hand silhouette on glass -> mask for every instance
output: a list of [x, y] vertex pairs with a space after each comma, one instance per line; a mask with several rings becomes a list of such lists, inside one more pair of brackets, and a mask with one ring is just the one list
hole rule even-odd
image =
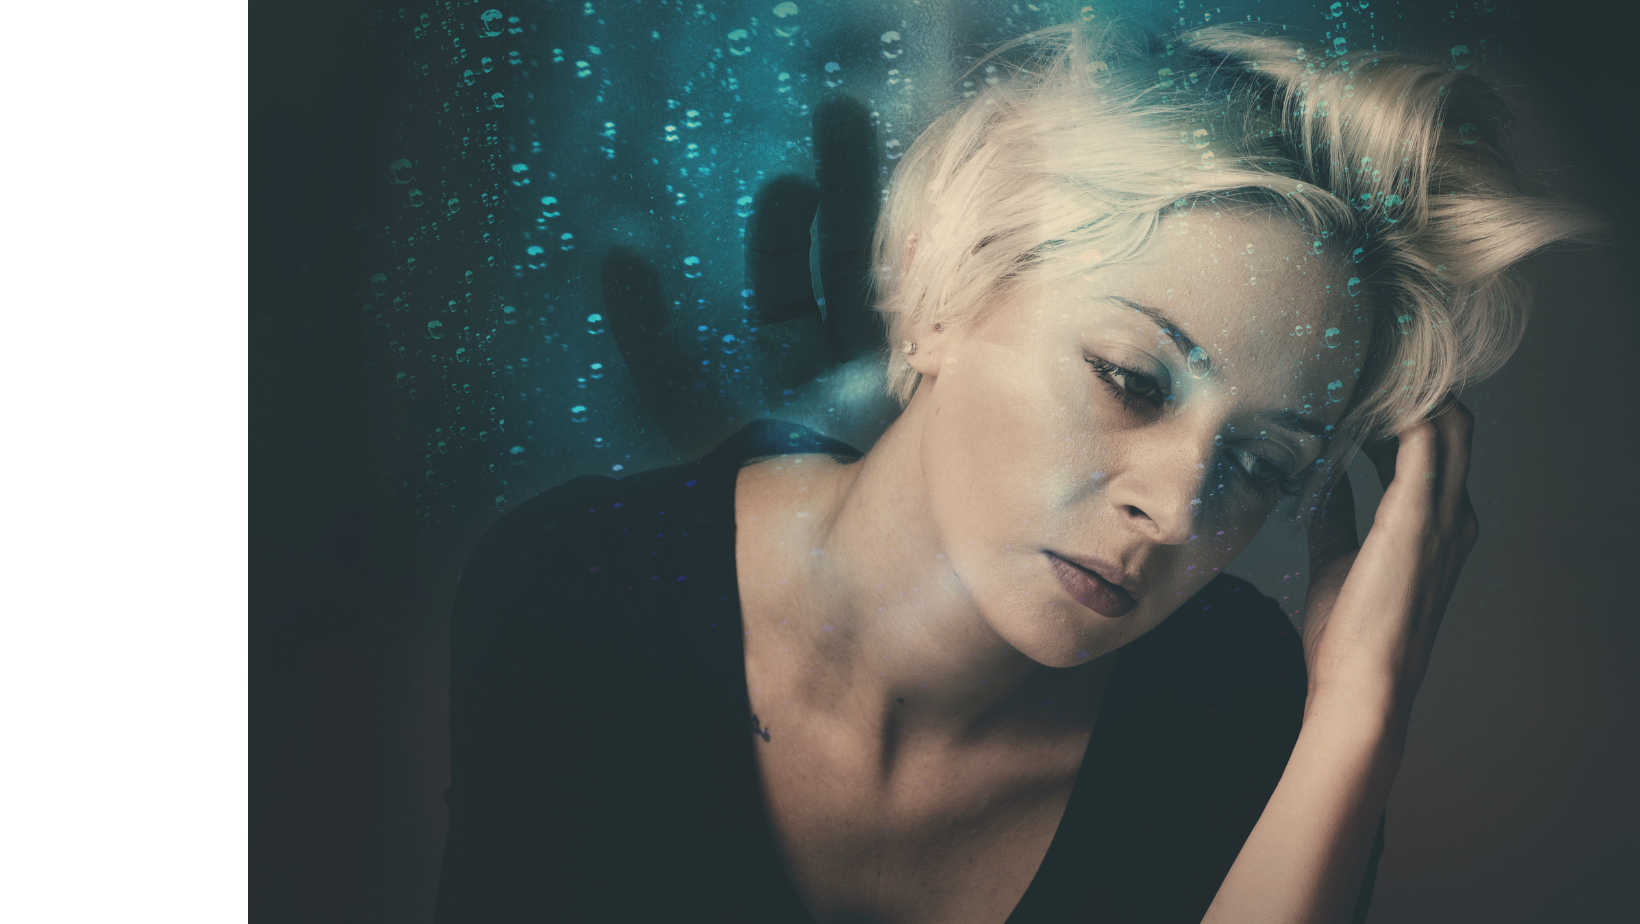
[[[766, 181], [755, 195], [745, 234], [745, 287], [755, 334], [747, 345], [767, 415], [801, 423], [865, 451], [900, 412], [897, 403], [884, 392], [884, 325], [871, 307], [870, 242], [880, 203], [877, 143], [869, 112], [856, 100], [835, 95], [819, 103], [813, 115], [816, 179], [787, 174]], [[667, 297], [655, 266], [636, 249], [617, 245], [608, 251], [601, 265], [603, 312], [643, 401], [673, 448], [686, 459], [702, 454], [738, 428], [735, 404], [705, 367], [694, 366], [686, 332], [668, 328]], [[819, 273], [824, 305], [815, 299], [810, 257], [811, 225], [817, 228]]]

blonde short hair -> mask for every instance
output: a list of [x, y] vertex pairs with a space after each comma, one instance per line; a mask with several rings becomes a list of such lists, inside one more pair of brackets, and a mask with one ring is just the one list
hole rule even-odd
[[[1068, 267], [1123, 260], [1141, 252], [1162, 218], [1210, 201], [1251, 205], [1284, 214], [1314, 234], [1318, 252], [1331, 250], [1352, 263], [1350, 285], [1373, 315], [1374, 339], [1340, 431], [1317, 470], [1326, 469], [1363, 440], [1386, 436], [1437, 406], [1448, 393], [1496, 372], [1519, 345], [1529, 315], [1530, 288], [1512, 266], [1559, 239], [1590, 239], [1597, 222], [1567, 202], [1522, 193], [1524, 181], [1502, 153], [1512, 114], [1490, 85], [1465, 72], [1397, 52], [1333, 52], [1308, 46], [1267, 26], [1236, 24], [1195, 29], [1147, 51], [1080, 24], [1057, 27], [1016, 40], [997, 54], [1024, 53], [1025, 60], [986, 78], [968, 100], [935, 121], [908, 150], [892, 180], [874, 242], [878, 300], [893, 345], [936, 322], [965, 324], [1060, 254]], [[886, 387], [902, 404], [908, 402], [920, 376], [905, 363], [891, 358]]]

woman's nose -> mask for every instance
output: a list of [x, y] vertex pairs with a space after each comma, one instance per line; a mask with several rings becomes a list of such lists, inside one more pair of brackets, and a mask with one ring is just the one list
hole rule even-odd
[[1168, 457], [1152, 456], [1134, 461], [1123, 477], [1114, 479], [1106, 495], [1124, 524], [1145, 536], [1148, 540], [1162, 544], [1184, 544], [1193, 536], [1202, 505], [1202, 487], [1207, 474], [1207, 461], [1196, 453], [1184, 454], [1175, 453]]

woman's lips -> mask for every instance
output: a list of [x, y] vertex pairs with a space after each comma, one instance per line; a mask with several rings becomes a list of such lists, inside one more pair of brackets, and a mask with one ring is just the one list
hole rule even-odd
[[1060, 584], [1077, 602], [1109, 618], [1121, 617], [1133, 609], [1137, 601], [1129, 591], [1106, 580], [1097, 573], [1075, 564], [1050, 552], [1046, 552], [1053, 572]]

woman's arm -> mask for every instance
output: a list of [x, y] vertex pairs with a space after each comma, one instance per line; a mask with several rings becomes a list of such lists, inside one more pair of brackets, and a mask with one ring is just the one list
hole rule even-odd
[[1311, 529], [1312, 585], [1306, 604], [1304, 642], [1310, 685], [1302, 730], [1281, 780], [1204, 918], [1208, 924], [1346, 922], [1361, 884], [1379, 818], [1400, 763], [1411, 704], [1422, 681], [1438, 626], [1478, 529], [1466, 488], [1472, 415], [1454, 400], [1440, 411], [1399, 434], [1398, 448], [1368, 448], [1387, 487], [1365, 544], [1357, 548], [1352, 496], [1344, 479]]

